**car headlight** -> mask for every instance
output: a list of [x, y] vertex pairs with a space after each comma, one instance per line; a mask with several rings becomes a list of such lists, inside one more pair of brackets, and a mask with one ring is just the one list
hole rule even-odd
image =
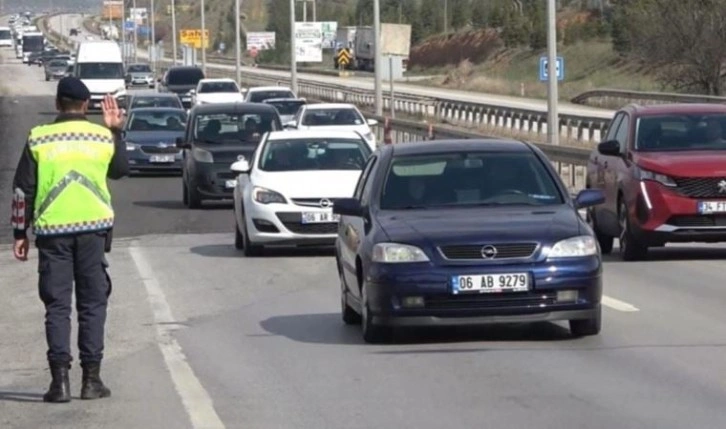
[[192, 156], [195, 161], [202, 163], [213, 163], [214, 161], [212, 153], [206, 150], [198, 148], [194, 148], [192, 151]]
[[552, 247], [548, 255], [548, 258], [563, 258], [582, 257], [596, 255], [598, 252], [598, 248], [596, 240], [590, 236], [578, 236], [559, 241]]
[[382, 263], [401, 263], [424, 262], [430, 261], [429, 259], [421, 249], [415, 246], [405, 244], [393, 243], [377, 243], [372, 250], [372, 261]]
[[126, 145], [126, 150], [129, 151], [133, 151], [138, 149], [139, 147], [139, 145], [131, 142], [127, 142]]
[[253, 200], [259, 203], [264, 204], [278, 203], [283, 204], [287, 203], [287, 202], [283, 195], [275, 191], [259, 187], [254, 187], [252, 192], [252, 196]]
[[658, 182], [666, 186], [671, 187], [677, 187], [676, 182], [670, 177], [666, 175], [646, 170], [640, 167], [636, 166], [634, 172], [635, 177], [639, 180], [650, 180]]

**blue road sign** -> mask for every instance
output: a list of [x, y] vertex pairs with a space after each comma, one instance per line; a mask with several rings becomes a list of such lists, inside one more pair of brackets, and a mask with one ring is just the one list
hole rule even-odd
[[[539, 64], [539, 80], [544, 82], [548, 80], [548, 60], [547, 56], [541, 56]], [[564, 81], [565, 71], [564, 57], [557, 57], [556, 65], [557, 81]]]
[[126, 20], [124, 24], [124, 28], [129, 31], [133, 31], [133, 30], [135, 27], [136, 26], [134, 21], [130, 20]]

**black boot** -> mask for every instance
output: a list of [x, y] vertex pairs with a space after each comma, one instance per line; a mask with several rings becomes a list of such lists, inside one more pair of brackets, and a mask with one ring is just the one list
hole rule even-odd
[[82, 364], [83, 372], [81, 394], [81, 399], [97, 399], [111, 396], [111, 392], [103, 383], [100, 377], [100, 362], [93, 363], [86, 363]]
[[60, 403], [70, 402], [71, 398], [70, 390], [69, 373], [70, 364], [58, 362], [50, 362], [50, 369], [52, 377], [52, 381], [48, 390], [43, 397], [43, 402]]

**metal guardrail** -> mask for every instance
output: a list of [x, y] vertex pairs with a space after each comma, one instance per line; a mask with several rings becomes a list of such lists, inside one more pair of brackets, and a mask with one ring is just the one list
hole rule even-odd
[[612, 104], [613, 101], [622, 104], [632, 103], [645, 104], [684, 103], [726, 103], [726, 97], [695, 94], [667, 93], [668, 92], [649, 92], [611, 89], [603, 88], [584, 92], [571, 99], [571, 103], [585, 105], [592, 99], [599, 99], [591, 105], [605, 105]]

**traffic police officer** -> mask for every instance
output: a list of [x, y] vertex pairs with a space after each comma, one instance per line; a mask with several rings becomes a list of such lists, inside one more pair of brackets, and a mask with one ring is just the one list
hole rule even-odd
[[102, 104], [105, 127], [88, 121], [85, 116], [91, 93], [81, 80], [67, 76], [58, 82], [56, 104], [59, 114], [53, 123], [35, 127], [31, 130], [15, 174], [13, 186], [12, 220], [15, 241], [14, 256], [21, 261], [28, 260], [29, 246], [27, 231], [32, 225], [39, 254], [39, 295], [46, 308], [45, 326], [48, 349], [47, 356], [53, 380], [43, 399], [47, 402], [70, 402], [69, 368], [72, 360], [70, 346], [72, 300], [74, 281], [75, 285], [79, 328], [78, 335], [79, 357], [83, 371], [81, 393], [81, 399], [95, 399], [110, 396], [110, 391], [99, 378], [104, 346], [104, 330], [108, 298], [111, 292], [111, 283], [106, 270], [105, 252], [109, 251], [114, 215], [106, 179], [119, 179], [128, 174], [128, 162], [120, 131], [125, 117], [113, 97], [107, 95]]

